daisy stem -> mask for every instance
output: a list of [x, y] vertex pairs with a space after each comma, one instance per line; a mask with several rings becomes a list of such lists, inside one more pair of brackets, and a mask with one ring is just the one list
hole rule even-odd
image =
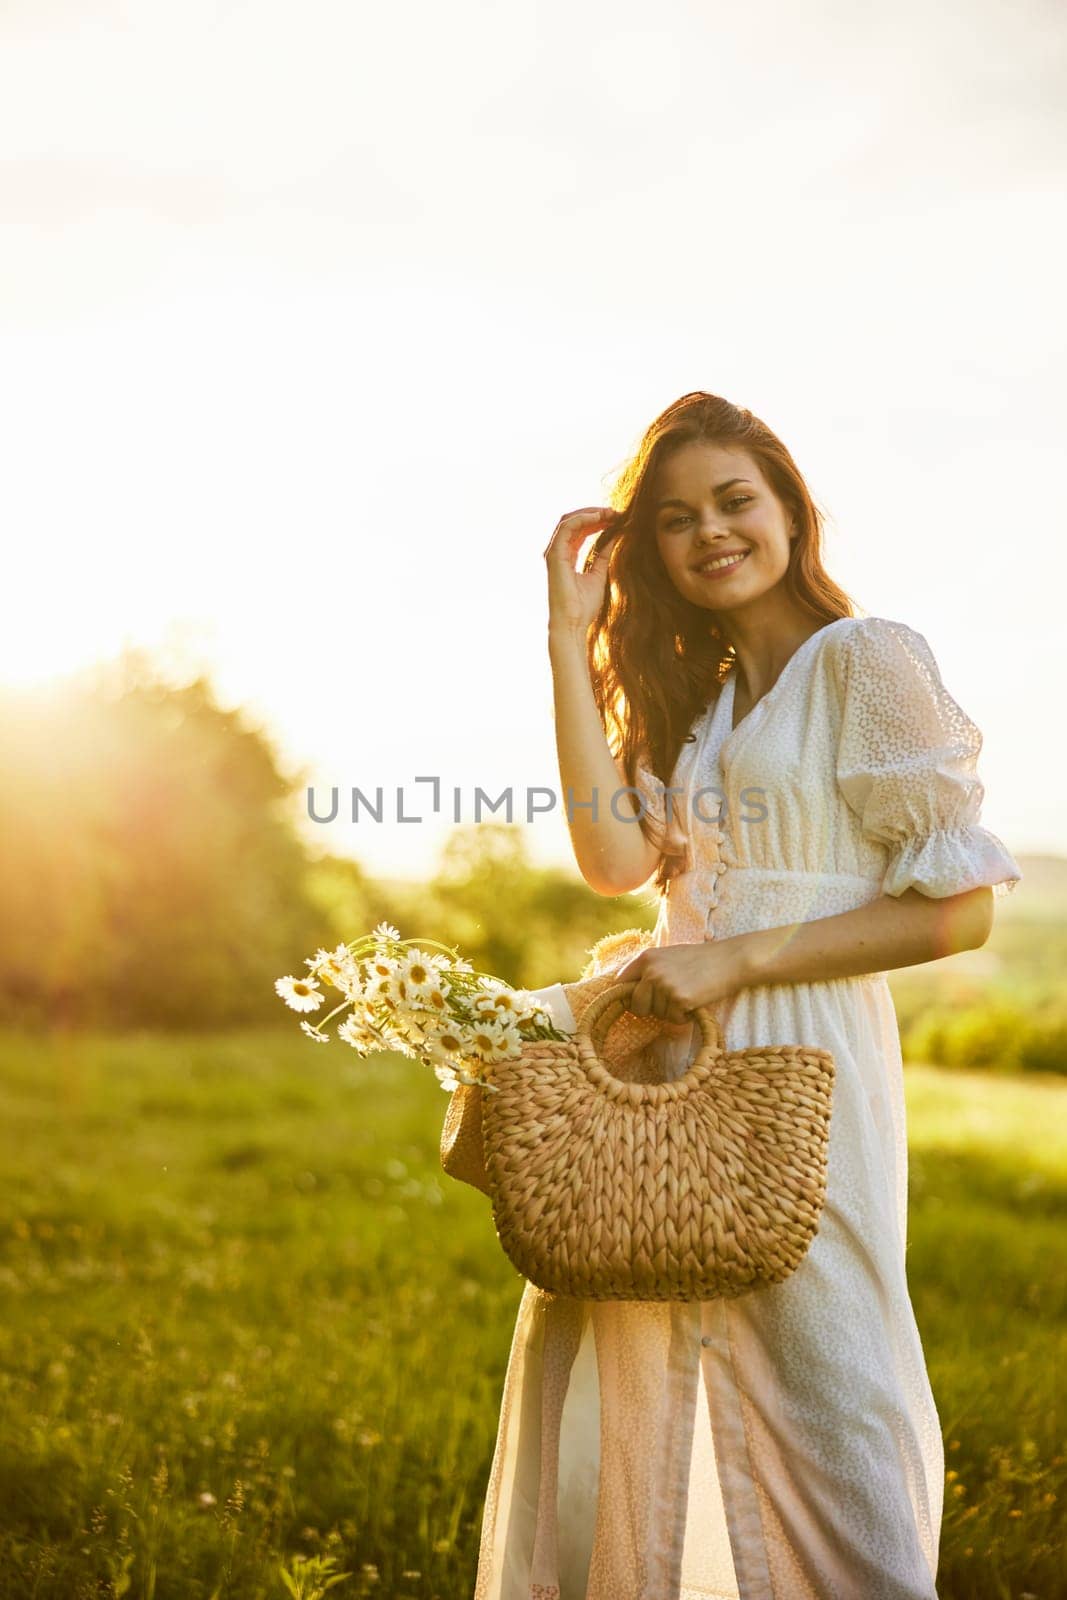
[[[457, 949], [430, 938], [413, 938], [383, 941], [373, 936], [366, 936], [346, 947], [354, 955], [365, 949], [380, 949], [385, 945], [392, 949], [411, 946], [432, 948], [447, 953], [455, 962], [461, 959]], [[474, 979], [486, 977], [506, 988], [513, 987], [501, 978], [491, 973], [461, 971], [457, 973], [450, 973], [449, 977]]]
[[337, 1014], [353, 1004], [352, 999], [346, 999], [337, 1006], [331, 1012], [321, 1019], [317, 1026], [321, 1028], [324, 1024], [329, 1022]]

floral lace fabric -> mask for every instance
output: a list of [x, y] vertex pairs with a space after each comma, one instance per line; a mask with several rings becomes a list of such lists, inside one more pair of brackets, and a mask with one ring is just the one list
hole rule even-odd
[[[906, 1281], [907, 1147], [900, 1037], [885, 972], [862, 977], [746, 988], [714, 1008], [729, 1048], [798, 1042], [832, 1050], [836, 1066], [826, 1198], [819, 1230], [800, 1266], [782, 1284], [711, 1303], [585, 1302], [549, 1295], [527, 1282], [518, 1308], [484, 1510], [474, 1600], [934, 1600], [944, 1480], [941, 1430]], [[900, 622], [871, 617], [841, 619], [817, 631], [794, 653], [772, 688], [733, 729], [733, 677], [694, 724], [695, 742], [683, 746], [670, 787], [683, 790], [668, 820], [661, 785], [647, 772], [640, 778], [649, 803], [685, 843], [685, 863], [661, 899], [655, 943], [690, 943], [837, 914], [912, 885], [936, 898], [984, 884], [1006, 893], [1022, 875], [1003, 843], [980, 824], [979, 731], [946, 691], [926, 639]], [[657, 1073], [680, 1077], [700, 1046], [695, 1025], [654, 1042]], [[575, 1025], [560, 984], [542, 991], [565, 1027]]]

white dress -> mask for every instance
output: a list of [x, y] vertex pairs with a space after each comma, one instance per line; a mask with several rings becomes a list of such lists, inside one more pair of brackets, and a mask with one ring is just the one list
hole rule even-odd
[[[714, 1008], [728, 1049], [796, 1042], [831, 1049], [835, 1065], [826, 1197], [818, 1232], [799, 1267], [782, 1283], [732, 1299], [705, 1302], [591, 1302], [548, 1295], [527, 1281], [518, 1308], [485, 1502], [474, 1600], [934, 1600], [944, 1482], [942, 1435], [906, 1280], [907, 1154], [900, 1033], [885, 972], [865, 976], [746, 988]], [[984, 790], [975, 768], [983, 736], [946, 690], [926, 638], [899, 621], [841, 618], [819, 629], [795, 651], [773, 686], [732, 731], [734, 673], [693, 726], [697, 741], [683, 745], [672, 783], [688, 860], [660, 902], [656, 944], [691, 943], [831, 916], [912, 886], [937, 899], [988, 884], [1001, 896], [1022, 877], [1004, 844], [978, 821]], [[695, 1022], [690, 1032], [659, 1040], [664, 1076], [680, 1077], [700, 1046]], [[542, 991], [565, 1027], [575, 1022], [559, 984]], [[663, 787], [642, 769], [641, 786], [662, 820]]]

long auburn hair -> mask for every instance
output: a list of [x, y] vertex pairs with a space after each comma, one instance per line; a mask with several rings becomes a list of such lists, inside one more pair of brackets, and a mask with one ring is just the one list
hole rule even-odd
[[[656, 540], [654, 501], [657, 470], [677, 448], [695, 441], [743, 448], [752, 457], [797, 529], [783, 581], [794, 601], [820, 625], [855, 614], [853, 601], [825, 572], [821, 551], [823, 520], [788, 449], [761, 419], [721, 397], [698, 391], [682, 396], [659, 415], [646, 430], [635, 453], [616, 478], [608, 502], [619, 514], [603, 537], [612, 533], [603, 603], [586, 641], [594, 696], [613, 756], [622, 761], [628, 785], [635, 785], [639, 761], [667, 787], [695, 717], [719, 694], [736, 657], [709, 610], [683, 598], [663, 567]], [[652, 882], [660, 894], [685, 861], [676, 841], [660, 835], [655, 818], [642, 814], [640, 828], [664, 853]]]

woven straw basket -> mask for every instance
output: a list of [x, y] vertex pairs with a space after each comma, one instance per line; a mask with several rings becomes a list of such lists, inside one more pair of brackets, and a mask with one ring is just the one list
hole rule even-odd
[[614, 984], [586, 1007], [575, 1035], [565, 1041], [530, 1041], [519, 1058], [495, 1063], [492, 1077], [500, 1092], [486, 1096], [482, 1106], [484, 1157], [497, 1237], [520, 1274], [549, 1293], [591, 1300], [706, 1300], [733, 1297], [779, 1282], [799, 1266], [817, 1231], [825, 1198], [834, 1062], [828, 1050], [799, 1046], [757, 1047], [726, 1053], [720, 1025], [707, 1007], [696, 1008], [703, 1047], [682, 1078], [651, 1083], [620, 1082], [598, 1056], [599, 1038], [624, 1010], [635, 983]]
[[[442, 1168], [450, 1177], [473, 1186], [487, 1196], [491, 1193], [485, 1166], [482, 1115], [483, 1090], [480, 1086], [460, 1084], [450, 1095], [441, 1133], [440, 1156]], [[616, 970], [651, 944], [652, 936], [647, 930], [629, 929], [603, 936], [587, 952], [588, 959], [578, 980], [559, 985], [579, 1026], [589, 1004], [617, 983]], [[660, 1073], [644, 1048], [659, 1036], [688, 1030], [691, 1024], [686, 1023], [682, 1030], [659, 1019], [624, 1011], [601, 1042], [601, 1056], [621, 1079], [655, 1082]]]

